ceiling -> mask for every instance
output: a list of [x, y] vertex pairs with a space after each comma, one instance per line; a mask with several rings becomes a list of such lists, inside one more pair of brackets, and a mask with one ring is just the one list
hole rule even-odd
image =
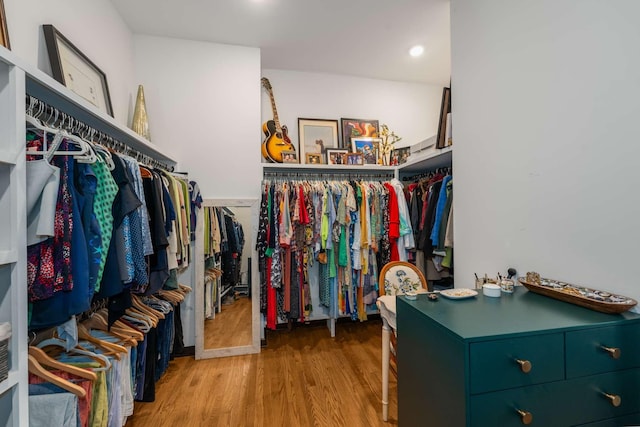
[[[450, 80], [450, 51], [449, 0], [110, 0], [134, 33], [187, 39], [261, 48], [262, 68], [341, 74], [388, 80], [448, 85]], [[409, 47], [421, 43], [426, 50], [420, 58], [413, 58], [408, 55]]]

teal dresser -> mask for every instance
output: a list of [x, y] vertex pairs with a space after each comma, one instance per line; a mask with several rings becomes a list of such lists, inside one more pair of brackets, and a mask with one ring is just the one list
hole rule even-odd
[[628, 312], [620, 315], [604, 314], [529, 292], [518, 286], [514, 294], [491, 299], [482, 295], [464, 300], [449, 300], [442, 297], [433, 302], [421, 294], [414, 302], [399, 296], [397, 302], [398, 349], [398, 394], [399, 426], [503, 427], [528, 425], [545, 427], [590, 426], [604, 427], [640, 425], [640, 315]]

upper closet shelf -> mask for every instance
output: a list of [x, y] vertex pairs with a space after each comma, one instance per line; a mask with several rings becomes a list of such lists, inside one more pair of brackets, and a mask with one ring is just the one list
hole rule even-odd
[[6, 49], [0, 49], [0, 61], [11, 66], [15, 66], [25, 71], [26, 77], [26, 94], [30, 95], [90, 126], [97, 130], [102, 132], [127, 145], [131, 148], [154, 159], [174, 166], [176, 162], [173, 156], [162, 151], [134, 132], [117, 122], [114, 118], [109, 116], [90, 103], [61, 84], [45, 73], [33, 67]]
[[400, 174], [406, 174], [417, 173], [444, 167], [451, 166], [452, 162], [452, 146], [450, 146], [445, 148], [436, 150], [437, 151], [423, 154], [419, 153], [410, 157], [408, 162], [401, 165], [397, 168]]
[[386, 173], [393, 175], [395, 171], [395, 167], [375, 165], [333, 165], [321, 164], [317, 165], [311, 164], [274, 163], [273, 163], [262, 163], [263, 172], [278, 172], [282, 171], [287, 172], [318, 173], [345, 173], [356, 174], [360, 172], [364, 174], [377, 174]]
[[403, 175], [422, 172], [439, 168], [451, 166], [452, 162], [452, 146], [427, 153], [419, 153], [410, 157], [408, 162], [398, 166], [362, 165], [330, 165], [322, 164], [318, 165], [308, 164], [262, 163], [263, 174], [268, 173], [279, 173], [277, 172], [308, 174], [314, 173], [323, 174], [358, 174], [358, 173], [370, 175], [392, 175], [396, 174]]

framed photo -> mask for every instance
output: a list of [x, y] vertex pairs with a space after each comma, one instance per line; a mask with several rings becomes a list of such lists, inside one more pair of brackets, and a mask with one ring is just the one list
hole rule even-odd
[[306, 163], [309, 164], [323, 164], [323, 155], [319, 153], [307, 153], [306, 156]]
[[365, 137], [355, 137], [351, 139], [352, 149], [350, 150], [354, 153], [358, 153], [362, 154], [363, 158], [364, 164], [378, 164], [378, 147], [381, 140], [379, 138]]
[[442, 97], [440, 114], [436, 142], [436, 148], [440, 149], [444, 148], [448, 145], [447, 138], [447, 117], [451, 110], [451, 91], [449, 87], [444, 87]]
[[363, 155], [360, 153], [350, 153], [352, 152], [345, 154], [346, 164], [349, 165], [362, 165], [364, 164]]
[[5, 11], [4, 4], [3, 0], [0, 0], [0, 45], [1, 45], [10, 50], [10, 43]]
[[299, 163], [298, 157], [296, 151], [281, 151], [283, 163], [295, 163], [295, 164]]
[[55, 79], [75, 93], [94, 105], [100, 110], [113, 117], [113, 111], [106, 76], [90, 59], [79, 50], [63, 35], [53, 25], [43, 25], [43, 30], [53, 77]]
[[391, 156], [391, 165], [399, 165], [407, 162], [408, 159], [410, 155], [410, 147], [401, 147], [403, 148], [398, 148], [393, 150]]
[[333, 120], [298, 118], [298, 124], [299, 136], [300, 158], [306, 160], [309, 164], [307, 154], [319, 154], [322, 159], [327, 149], [334, 148], [338, 148], [338, 120]]
[[327, 164], [334, 165], [341, 165], [346, 164], [346, 155], [350, 152], [346, 149], [327, 149], [326, 152]]
[[341, 148], [349, 149], [351, 145], [351, 138], [358, 137], [370, 137], [377, 138], [379, 135], [379, 124], [378, 120], [362, 119], [341, 118], [342, 138], [342, 144]]

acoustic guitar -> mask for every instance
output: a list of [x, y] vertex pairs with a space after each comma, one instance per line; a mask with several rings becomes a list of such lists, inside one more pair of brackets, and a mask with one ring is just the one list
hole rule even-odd
[[283, 163], [283, 151], [296, 151], [288, 135], [288, 131], [286, 126], [281, 126], [279, 121], [276, 107], [271, 85], [268, 79], [263, 77], [261, 81], [269, 95], [274, 119], [268, 121], [263, 124], [262, 129], [265, 135], [262, 145], [262, 156], [269, 161], [279, 163]]

